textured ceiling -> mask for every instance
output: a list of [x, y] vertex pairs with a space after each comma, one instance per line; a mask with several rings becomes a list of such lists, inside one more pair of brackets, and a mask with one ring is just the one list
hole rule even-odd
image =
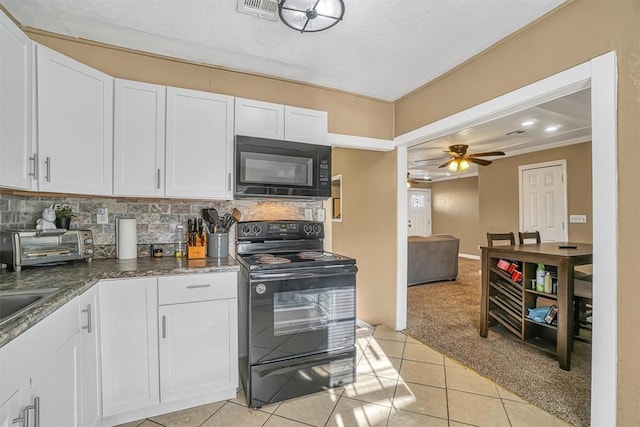
[[343, 22], [324, 32], [300, 34], [282, 24], [237, 13], [235, 0], [0, 0], [2, 4], [22, 25], [66, 35], [208, 64], [319, 85], [390, 101], [395, 100], [443, 74], [560, 5], [566, 0], [345, 0], [346, 10]]

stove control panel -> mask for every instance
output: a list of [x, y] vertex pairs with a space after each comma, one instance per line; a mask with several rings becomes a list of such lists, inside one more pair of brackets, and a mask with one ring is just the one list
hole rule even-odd
[[312, 239], [322, 239], [324, 235], [323, 223], [310, 221], [257, 221], [253, 222], [244, 222], [238, 223], [238, 241], [271, 240], [289, 240]]

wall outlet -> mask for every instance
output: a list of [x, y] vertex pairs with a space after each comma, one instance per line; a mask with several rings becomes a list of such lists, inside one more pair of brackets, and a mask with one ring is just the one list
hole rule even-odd
[[587, 215], [570, 215], [569, 220], [570, 223], [587, 223]]
[[317, 210], [317, 221], [320, 222], [324, 222], [325, 220], [325, 209], [323, 208]]
[[309, 208], [306, 208], [305, 211], [305, 220], [310, 221], [314, 220], [313, 219], [313, 209]]
[[98, 209], [97, 207], [97, 224], [108, 224], [108, 209], [103, 207], [99, 207]]

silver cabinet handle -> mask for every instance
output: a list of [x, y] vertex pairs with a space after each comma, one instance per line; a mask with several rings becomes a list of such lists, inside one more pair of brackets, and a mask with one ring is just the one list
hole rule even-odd
[[232, 182], [231, 184], [232, 176], [230, 171], [228, 174], [228, 191], [231, 191], [231, 186]]
[[35, 154], [31, 157], [29, 157], [29, 160], [33, 162], [33, 172], [29, 173], [29, 176], [32, 176], [34, 180], [37, 180], [38, 178], [38, 163], [37, 159], [38, 157], [37, 153], [33, 153]]
[[47, 182], [50, 182], [51, 180], [50, 171], [51, 161], [49, 156], [47, 156], [45, 160], [46, 169], [45, 178]]
[[167, 326], [167, 320], [165, 315], [163, 315], [162, 318], [162, 337], [163, 339], [166, 338]]
[[92, 333], [92, 315], [91, 304], [88, 304], [86, 309], [81, 310], [82, 313], [87, 313], [87, 325], [82, 327], [81, 329], [86, 329], [88, 333]]
[[161, 171], [159, 167], [157, 170], [157, 189], [160, 189], [161, 187]]
[[187, 285], [186, 288], [188, 289], [203, 288], [207, 288], [212, 286], [209, 284], [203, 284], [201, 285]]
[[25, 410], [25, 408], [21, 408], [20, 415], [12, 420], [12, 424], [19, 424], [23, 427], [28, 427], [26, 422], [24, 421], [28, 421], [28, 416]]

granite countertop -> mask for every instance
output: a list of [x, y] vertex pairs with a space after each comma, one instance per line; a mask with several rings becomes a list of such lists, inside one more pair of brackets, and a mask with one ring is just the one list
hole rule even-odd
[[127, 260], [113, 259], [97, 259], [90, 263], [82, 261], [75, 261], [60, 265], [52, 266], [24, 267], [19, 273], [8, 269], [0, 270], [0, 291], [27, 290], [34, 290], [48, 288], [58, 288], [57, 292], [51, 297], [13, 319], [0, 325], [0, 348], [75, 297], [82, 294], [100, 280], [137, 277], [194, 274], [228, 271], [238, 271], [239, 267], [234, 258], [210, 258], [191, 260], [184, 258], [165, 257], [161, 258], [140, 258]]

